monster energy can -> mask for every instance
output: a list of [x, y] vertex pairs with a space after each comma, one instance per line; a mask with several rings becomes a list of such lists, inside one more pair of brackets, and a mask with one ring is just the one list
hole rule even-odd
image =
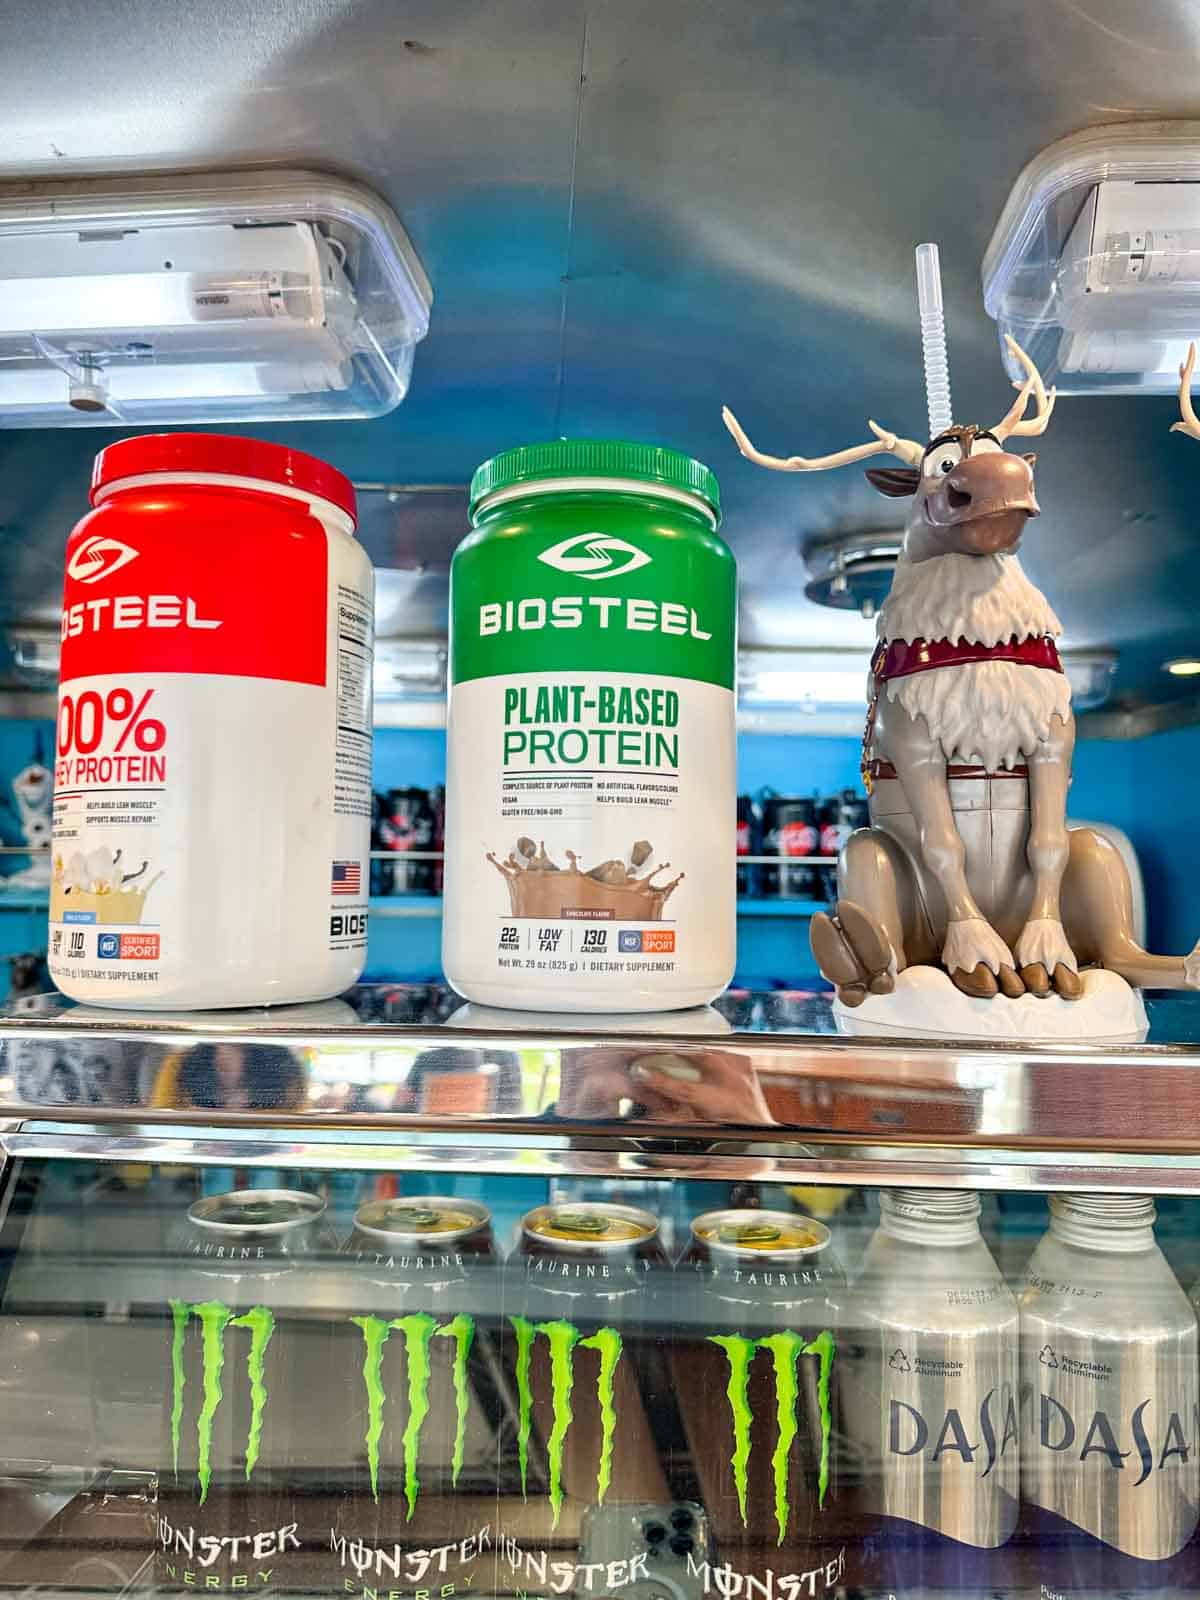
[[694, 1470], [722, 1554], [743, 1579], [772, 1580], [773, 1592], [830, 1598], [855, 1582], [856, 1574], [834, 1433], [837, 1404], [837, 1332], [844, 1279], [831, 1251], [829, 1230], [813, 1219], [761, 1209], [708, 1212], [692, 1221], [692, 1242], [676, 1275], [674, 1375]]
[[339, 1312], [334, 1324], [332, 1369], [349, 1394], [339, 1460], [351, 1492], [333, 1501], [326, 1540], [332, 1579], [322, 1592], [340, 1595], [456, 1591], [467, 1586], [468, 1575], [492, 1560], [492, 1526], [475, 1509], [494, 1489], [499, 1396], [494, 1321], [498, 1300], [497, 1261], [488, 1209], [472, 1200], [422, 1196], [374, 1201], [359, 1208], [340, 1260]]
[[1031, 1257], [1021, 1298], [1022, 1491], [1029, 1510], [1024, 1532], [1043, 1596], [1076, 1600], [1085, 1595], [1174, 1595], [1187, 1589], [1180, 1553], [1195, 1532], [1200, 1491], [1200, 1457], [1197, 1453], [1197, 1318], [1153, 1237], [1154, 1206], [1149, 1197], [1071, 1194], [1050, 1198], [1050, 1226]]
[[519, 1249], [511, 1264], [510, 1310], [505, 1327], [508, 1370], [512, 1372], [519, 1410], [518, 1451], [522, 1493], [531, 1503], [537, 1495], [544, 1509], [541, 1530], [548, 1538], [558, 1530], [566, 1508], [573, 1526], [585, 1508], [613, 1501], [659, 1503], [669, 1499], [655, 1419], [670, 1410], [661, 1342], [669, 1268], [654, 1215], [635, 1207], [606, 1202], [547, 1203], [523, 1217]]
[[861, 1499], [873, 1555], [874, 1584], [883, 1594], [1005, 1594], [1008, 1576], [1000, 1550], [1013, 1535], [1018, 1515], [1018, 1315], [1016, 1302], [979, 1232], [979, 1196], [966, 1191], [897, 1189], [880, 1194], [880, 1225], [868, 1246], [843, 1336], [843, 1396], [848, 1433], [862, 1455]]
[[170, 1469], [163, 1475], [158, 1512], [157, 1590], [161, 1593], [184, 1592], [277, 1594], [302, 1588], [304, 1530], [300, 1496], [304, 1486], [297, 1458], [297, 1422], [303, 1402], [305, 1343], [290, 1305], [304, 1303], [304, 1296], [284, 1295], [288, 1276], [326, 1249], [322, 1201], [312, 1194], [280, 1190], [249, 1190], [208, 1197], [193, 1203], [177, 1242], [178, 1266], [172, 1270], [174, 1295], [169, 1299], [165, 1359]]

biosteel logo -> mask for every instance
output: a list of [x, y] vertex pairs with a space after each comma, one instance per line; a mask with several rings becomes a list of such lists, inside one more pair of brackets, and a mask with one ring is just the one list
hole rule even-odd
[[776, 1401], [776, 1444], [772, 1459], [778, 1544], [783, 1545], [790, 1519], [788, 1488], [790, 1451], [799, 1431], [797, 1412], [800, 1390], [797, 1368], [801, 1356], [814, 1356], [818, 1361], [817, 1392], [821, 1432], [818, 1478], [818, 1503], [823, 1508], [828, 1487], [831, 1431], [830, 1381], [836, 1345], [831, 1331], [824, 1330], [809, 1342], [792, 1330], [754, 1339], [739, 1335], [712, 1335], [708, 1341], [723, 1350], [728, 1363], [729, 1377], [726, 1393], [731, 1411], [733, 1434], [731, 1468], [743, 1525], [747, 1523], [748, 1474], [753, 1416], [748, 1397], [750, 1365], [760, 1351], [770, 1354], [773, 1367]]
[[68, 576], [83, 584], [94, 584], [116, 572], [138, 558], [139, 552], [118, 540], [102, 535], [93, 535], [84, 539], [72, 554], [67, 566]]
[[540, 561], [560, 571], [594, 581], [620, 576], [650, 564], [652, 558], [625, 540], [615, 536], [595, 531], [572, 536], [538, 555]]

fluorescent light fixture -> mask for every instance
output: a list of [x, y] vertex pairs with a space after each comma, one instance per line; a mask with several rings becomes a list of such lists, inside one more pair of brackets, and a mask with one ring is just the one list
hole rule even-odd
[[1165, 670], [1170, 674], [1177, 677], [1187, 677], [1200, 676], [1200, 658], [1182, 657], [1164, 663]]
[[[1057, 142], [1032, 160], [1017, 179], [982, 263], [984, 300], [1002, 335], [1011, 335], [1036, 361], [1046, 382], [1064, 393], [1172, 392], [1178, 387], [1178, 367], [1200, 326], [1200, 123], [1159, 121], [1096, 127]], [[1015, 359], [1007, 352], [1004, 359], [1013, 378], [1024, 377]]]
[[441, 640], [399, 639], [385, 637], [376, 639], [373, 672], [374, 694], [376, 699], [444, 698], [447, 679], [447, 647]]
[[24, 185], [0, 190], [0, 426], [125, 425], [379, 416], [399, 403], [407, 390], [415, 346], [427, 331], [431, 290], [396, 216], [365, 188], [312, 173], [268, 173]]
[[738, 700], [741, 707], [787, 707], [813, 713], [819, 710], [865, 706], [870, 655], [867, 651], [815, 649], [776, 650], [747, 648], [738, 653]]
[[1071, 688], [1073, 709], [1077, 714], [1098, 709], [1107, 702], [1118, 662], [1117, 652], [1113, 650], [1062, 649], [1061, 654], [1062, 664]]

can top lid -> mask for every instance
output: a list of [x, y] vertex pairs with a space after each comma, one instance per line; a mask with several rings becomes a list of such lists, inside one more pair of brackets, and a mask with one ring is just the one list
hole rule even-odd
[[536, 1208], [524, 1217], [522, 1225], [524, 1234], [550, 1246], [572, 1250], [592, 1248], [632, 1248], [655, 1238], [658, 1232], [658, 1221], [652, 1214], [639, 1208], [610, 1202], [553, 1202]]
[[359, 1208], [355, 1215], [355, 1227], [359, 1232], [382, 1237], [422, 1241], [429, 1240], [444, 1244], [478, 1230], [489, 1223], [490, 1215], [486, 1207], [475, 1201], [436, 1196], [371, 1201]]
[[609, 440], [564, 439], [513, 448], [490, 458], [477, 469], [470, 485], [469, 506], [472, 521], [484, 501], [516, 486], [541, 484], [549, 492], [560, 479], [595, 480], [611, 479], [617, 491], [621, 479], [627, 489], [632, 481], [698, 499], [705, 503], [718, 520], [721, 512], [718, 480], [706, 465], [674, 449], [641, 443]]
[[812, 1254], [826, 1248], [832, 1239], [829, 1229], [811, 1217], [796, 1213], [754, 1209], [732, 1209], [706, 1213], [694, 1219], [691, 1225], [692, 1234], [711, 1250], [725, 1251], [740, 1255], [765, 1255], [775, 1257], [792, 1257]]
[[188, 1217], [194, 1225], [218, 1231], [281, 1233], [319, 1218], [325, 1210], [324, 1201], [318, 1196], [301, 1191], [279, 1190], [240, 1190], [203, 1198], [189, 1206]]
[[331, 503], [356, 523], [357, 515], [355, 490], [349, 479], [335, 468], [315, 456], [278, 444], [235, 435], [183, 433], [145, 435], [118, 441], [100, 451], [95, 460], [89, 499], [94, 507], [108, 487], [124, 479], [152, 475], [178, 477], [199, 474], [253, 479], [311, 495]]

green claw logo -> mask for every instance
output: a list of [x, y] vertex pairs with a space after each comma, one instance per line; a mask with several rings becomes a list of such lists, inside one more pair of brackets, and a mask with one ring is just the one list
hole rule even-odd
[[798, 1433], [797, 1408], [800, 1394], [797, 1363], [802, 1355], [817, 1358], [817, 1397], [821, 1428], [818, 1486], [818, 1502], [823, 1508], [828, 1487], [831, 1426], [830, 1382], [835, 1350], [834, 1336], [826, 1329], [810, 1342], [791, 1330], [756, 1339], [738, 1335], [711, 1335], [708, 1341], [722, 1349], [728, 1362], [729, 1376], [726, 1391], [733, 1425], [733, 1450], [731, 1468], [743, 1525], [747, 1523], [748, 1475], [753, 1417], [748, 1396], [750, 1365], [759, 1351], [769, 1352], [773, 1364], [776, 1398], [777, 1442], [772, 1458], [778, 1543], [782, 1546], [789, 1522], [788, 1473], [790, 1451]]
[[585, 1339], [573, 1324], [564, 1320], [535, 1324], [520, 1316], [509, 1316], [516, 1340], [516, 1377], [518, 1397], [518, 1454], [523, 1497], [527, 1491], [528, 1452], [532, 1412], [530, 1369], [534, 1341], [539, 1334], [547, 1340], [551, 1369], [552, 1428], [547, 1441], [549, 1492], [554, 1528], [558, 1526], [563, 1502], [562, 1475], [564, 1441], [573, 1418], [574, 1348], [596, 1350], [599, 1358], [597, 1389], [601, 1426], [601, 1446], [597, 1472], [596, 1504], [603, 1504], [610, 1485], [615, 1426], [614, 1380], [622, 1352], [622, 1338], [616, 1330], [605, 1327]]
[[418, 1470], [421, 1431], [429, 1410], [430, 1358], [431, 1341], [435, 1336], [453, 1340], [452, 1375], [456, 1414], [456, 1431], [452, 1457], [452, 1484], [456, 1487], [464, 1459], [468, 1398], [467, 1364], [476, 1329], [472, 1318], [461, 1313], [442, 1326], [429, 1314], [416, 1313], [389, 1320], [370, 1315], [350, 1319], [364, 1334], [363, 1378], [368, 1402], [367, 1452], [373, 1498], [378, 1502], [379, 1447], [383, 1429], [386, 1394], [382, 1379], [383, 1350], [392, 1331], [402, 1333], [407, 1366], [408, 1418], [402, 1437], [406, 1511], [406, 1521], [413, 1517], [420, 1488]]
[[[464, 1460], [469, 1399], [468, 1364], [475, 1336], [475, 1320], [462, 1313], [440, 1326], [431, 1314], [413, 1313], [392, 1320], [370, 1315], [351, 1318], [364, 1337], [362, 1373], [367, 1402], [366, 1448], [373, 1497], [379, 1499], [380, 1450], [387, 1400], [383, 1379], [383, 1353], [392, 1332], [402, 1335], [407, 1381], [408, 1414], [401, 1441], [407, 1521], [413, 1517], [420, 1490], [419, 1461], [422, 1430], [430, 1408], [431, 1350], [434, 1337], [452, 1341], [451, 1375], [457, 1423], [450, 1470], [456, 1487]], [[826, 1330], [809, 1342], [787, 1330], [755, 1340], [741, 1335], [714, 1335], [708, 1341], [723, 1350], [730, 1370], [726, 1390], [733, 1426], [732, 1474], [744, 1526], [747, 1520], [748, 1474], [753, 1418], [748, 1395], [751, 1364], [760, 1350], [770, 1354], [775, 1378], [777, 1439], [772, 1461], [779, 1544], [783, 1543], [789, 1522], [788, 1471], [790, 1452], [798, 1434], [799, 1358], [817, 1358], [816, 1390], [821, 1426], [818, 1489], [821, 1507], [828, 1489], [831, 1430], [830, 1382], [835, 1350], [833, 1334]], [[558, 1527], [563, 1503], [564, 1447], [573, 1418], [576, 1349], [597, 1353], [596, 1389], [601, 1431], [595, 1498], [602, 1505], [611, 1486], [616, 1423], [615, 1382], [623, 1348], [620, 1332], [605, 1326], [586, 1338], [567, 1320], [534, 1323], [515, 1314], [508, 1319], [516, 1339], [515, 1373], [518, 1399], [518, 1454], [522, 1492], [526, 1494], [533, 1406], [531, 1366], [536, 1339], [545, 1339], [550, 1363], [552, 1423], [546, 1446], [553, 1526]], [[265, 1356], [275, 1330], [275, 1315], [262, 1305], [238, 1315], [218, 1300], [200, 1303], [172, 1300], [172, 1463], [177, 1477], [185, 1395], [185, 1341], [193, 1320], [199, 1324], [202, 1363], [201, 1402], [196, 1424], [199, 1502], [203, 1506], [211, 1486], [213, 1423], [222, 1400], [226, 1328], [244, 1329], [251, 1335], [245, 1361], [251, 1402], [244, 1475], [249, 1480], [259, 1459], [266, 1402]]]
[[212, 1434], [214, 1418], [223, 1397], [222, 1378], [225, 1358], [224, 1339], [226, 1327], [246, 1328], [251, 1334], [246, 1366], [251, 1398], [251, 1413], [246, 1450], [245, 1478], [249, 1480], [259, 1457], [267, 1391], [265, 1380], [265, 1354], [275, 1329], [273, 1312], [259, 1305], [236, 1317], [230, 1308], [216, 1301], [193, 1304], [173, 1298], [170, 1303], [173, 1322], [171, 1355], [173, 1390], [171, 1425], [173, 1470], [178, 1478], [180, 1440], [185, 1394], [184, 1345], [189, 1324], [193, 1317], [200, 1323], [202, 1358], [202, 1401], [197, 1420], [197, 1444], [199, 1504], [206, 1503], [211, 1480]]

